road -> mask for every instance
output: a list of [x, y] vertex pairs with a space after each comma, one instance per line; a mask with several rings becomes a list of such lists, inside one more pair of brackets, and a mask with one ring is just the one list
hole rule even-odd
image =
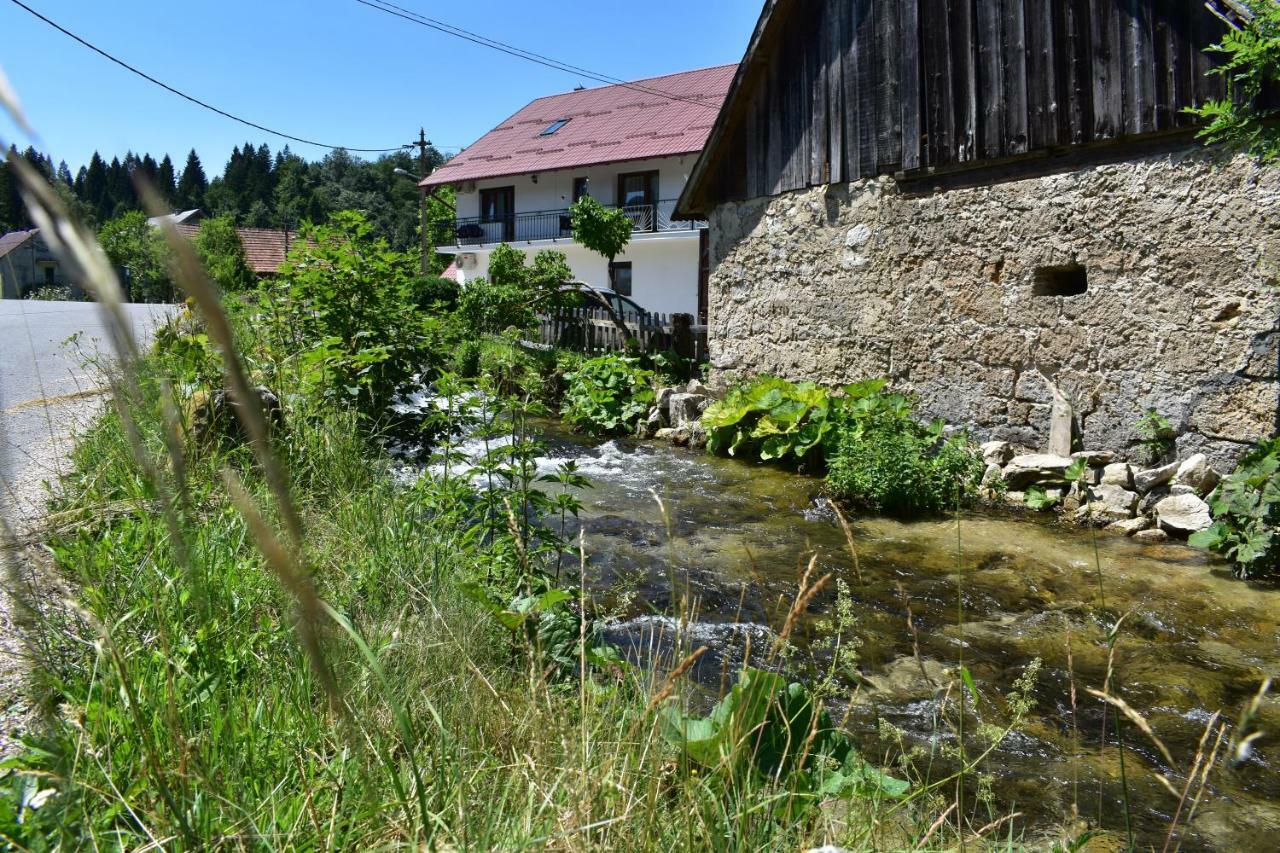
[[[48, 494], [44, 483], [56, 483], [79, 432], [92, 421], [104, 404], [104, 381], [96, 364], [111, 359], [111, 347], [100, 307], [91, 303], [0, 300], [0, 516], [20, 538], [42, 515]], [[9, 585], [16, 582], [40, 587], [36, 548], [19, 548], [12, 572], [0, 579], [0, 758], [10, 756], [16, 748], [15, 735], [28, 726], [30, 709], [23, 683], [24, 649], [11, 616]], [[170, 306], [129, 305], [126, 309], [135, 337], [141, 344], [149, 341], [156, 326], [175, 310]]]
[[[105, 383], [92, 360], [111, 357], [111, 348], [101, 309], [94, 303], [0, 300], [0, 509], [10, 521], [28, 520], [39, 511], [44, 493], [40, 483], [60, 475], [72, 438], [99, 409]], [[170, 306], [130, 305], [125, 307], [134, 333], [140, 342], [148, 341], [155, 327], [175, 310]]]

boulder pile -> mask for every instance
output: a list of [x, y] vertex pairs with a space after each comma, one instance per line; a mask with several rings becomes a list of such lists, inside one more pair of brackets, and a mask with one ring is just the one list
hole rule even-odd
[[[1221, 479], [1203, 453], [1155, 467], [1140, 467], [1118, 459], [1109, 451], [1074, 452], [1070, 457], [1039, 453], [1018, 454], [1008, 442], [994, 441], [983, 444], [981, 450], [988, 467], [983, 483], [989, 490], [1003, 480], [1005, 501], [1019, 506], [1025, 503], [1028, 490], [1038, 486], [1078, 522], [1102, 526], [1114, 532], [1147, 541], [1163, 541], [1171, 536], [1182, 538], [1212, 525], [1210, 508], [1205, 499]], [[1066, 470], [1079, 459], [1087, 460], [1086, 472], [1081, 483], [1067, 483]]]
[[701, 423], [701, 416], [711, 402], [711, 393], [701, 381], [695, 379], [683, 386], [658, 388], [655, 404], [650, 410], [646, 419], [641, 422], [637, 430], [639, 437], [666, 440], [680, 446], [705, 447], [707, 438]]

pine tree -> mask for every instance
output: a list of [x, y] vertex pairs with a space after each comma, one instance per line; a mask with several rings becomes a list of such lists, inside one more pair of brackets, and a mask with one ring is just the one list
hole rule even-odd
[[74, 187], [75, 182], [68, 166], [64, 159], [59, 162], [57, 170], [57, 179], [68, 187]]
[[24, 228], [26, 223], [26, 213], [19, 194], [17, 178], [12, 169], [4, 158], [0, 158], [0, 234]]
[[167, 153], [159, 164], [155, 180], [157, 189], [165, 200], [172, 206], [175, 195], [175, 170], [171, 159]]
[[111, 218], [111, 214], [114, 206], [110, 199], [108, 167], [97, 151], [95, 151], [86, 170], [83, 191], [81, 197], [88, 205], [98, 223], [104, 223]]
[[189, 154], [184, 168], [177, 184], [176, 195], [177, 206], [185, 211], [205, 207], [205, 195], [208, 189], [208, 181], [196, 151], [192, 149]]

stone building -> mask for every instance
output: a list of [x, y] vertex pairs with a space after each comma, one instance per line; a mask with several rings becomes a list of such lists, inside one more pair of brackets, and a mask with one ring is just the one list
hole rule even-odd
[[0, 235], [0, 299], [22, 299], [43, 288], [66, 287], [70, 296], [78, 298], [83, 294], [78, 284], [69, 280], [63, 271], [60, 261], [51, 251], [37, 228]]
[[1150, 407], [1170, 418], [1178, 433], [1178, 454], [1201, 452], [1227, 467], [1248, 444], [1276, 431], [1280, 172], [1199, 144], [1186, 109], [1224, 93], [1201, 48], [1219, 39], [1223, 25], [1196, 0], [1103, 0], [1051, 3], [1040, 0], [976, 0], [972, 5], [915, 0], [769, 0], [705, 150], [679, 203], [680, 214], [710, 220], [709, 324], [715, 381], [765, 372], [834, 384], [881, 375], [917, 395], [924, 413], [1032, 448], [1045, 447], [1054, 389], [1072, 400], [1083, 446], [1125, 452], [1135, 441], [1134, 423]]

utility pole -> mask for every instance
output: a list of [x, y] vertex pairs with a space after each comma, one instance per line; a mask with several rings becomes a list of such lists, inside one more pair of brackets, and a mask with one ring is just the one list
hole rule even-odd
[[[429, 272], [429, 240], [428, 217], [428, 193], [426, 188], [420, 186], [420, 270], [425, 277]], [[425, 128], [420, 128], [419, 139], [409, 145], [419, 149], [419, 175], [424, 179], [428, 176], [429, 172], [428, 156], [427, 152], [431, 142], [425, 137]]]

